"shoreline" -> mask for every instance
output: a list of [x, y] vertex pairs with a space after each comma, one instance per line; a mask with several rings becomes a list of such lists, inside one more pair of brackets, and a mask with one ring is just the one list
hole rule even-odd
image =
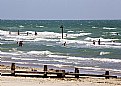
[[[6, 76], [0, 76], [0, 85], [3, 86], [9, 86], [7, 85], [12, 86], [36, 86], [34, 85], [39, 86], [53, 86], [51, 85], [56, 86], [121, 86], [121, 78], [116, 78], [118, 79], [113, 78], [107, 79], [100, 77], [82, 77], [78, 79], [76, 78], [40, 78], [32, 77], [34, 78], [30, 77], [22, 77]], [[32, 70], [32, 68], [26, 67], [22, 67], [16, 66], [16, 70]], [[0, 68], [1, 70], [4, 69], [2, 70], [9, 69], [10, 71], [10, 66], [6, 65], [4, 65], [0, 64]], [[41, 71], [44, 69], [35, 69]]]
[[[95, 70], [86, 68], [87, 69], [81, 68], [79, 68], [81, 74], [95, 74], [100, 75], [101, 74], [105, 74], [105, 71], [109, 71], [110, 73], [110, 75], [114, 75], [120, 77], [121, 77], [121, 71], [114, 71], [109, 69], [101, 70], [103, 69], [99, 70]], [[43, 71], [43, 66], [45, 65], [37, 66], [32, 65], [20, 64], [16, 64], [16, 70], [25, 70], [29, 71], [34, 70], [39, 71]], [[55, 70], [65, 70], [67, 72], [74, 72], [74, 70], [75, 72], [74, 67], [64, 68], [60, 68], [48, 65], [47, 64], [48, 68], [48, 69], [52, 70], [50, 69]], [[7, 69], [8, 67], [10, 71], [10, 69], [11, 63], [1, 63], [0, 61], [0, 70], [1, 68], [1, 64], [5, 66], [7, 66]], [[78, 67], [77, 66], [77, 68], [78, 68]]]

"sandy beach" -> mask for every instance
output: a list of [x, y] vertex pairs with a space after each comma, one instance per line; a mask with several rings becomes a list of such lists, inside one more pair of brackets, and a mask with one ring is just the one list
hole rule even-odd
[[[109, 79], [101, 78], [87, 77], [83, 77], [78, 79], [74, 78], [38, 78], [22, 77], [6, 76], [0, 76], [0, 86], [121, 86], [121, 79], [111, 79], [113, 78]], [[7, 70], [5, 69], [10, 70], [10, 66], [0, 65], [0, 70]], [[17, 70], [30, 70], [33, 68], [21, 67], [16, 67]], [[2, 71], [1, 71], [2, 73], [4, 72]], [[9, 71], [5, 71], [7, 72]]]
[[0, 86], [121, 86], [121, 79], [111, 79], [95, 78], [88, 78], [72, 79], [73, 78], [69, 79], [71, 78], [67, 79], [69, 78], [64, 79], [60, 79], [50, 78], [52, 79], [48, 78], [32, 78], [26, 77], [28, 78], [24, 77], [2, 77], [4, 76], [0, 77]]

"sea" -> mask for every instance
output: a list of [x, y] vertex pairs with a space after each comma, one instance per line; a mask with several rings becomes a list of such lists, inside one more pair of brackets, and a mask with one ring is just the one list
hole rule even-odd
[[[105, 72], [110, 70], [111, 74], [121, 76], [121, 20], [0, 20], [0, 64], [7, 64], [16, 63], [16, 65], [30, 67], [43, 68], [43, 65], [48, 65], [48, 68], [60, 69], [64, 69], [67, 71], [74, 71], [74, 68], [78, 68], [80, 69], [80, 73], [90, 73], [101, 74]], [[23, 46], [19, 46], [18, 43], [23, 40]], [[37, 35], [34, 35], [36, 31]], [[63, 38], [62, 36], [63, 33]], [[100, 39], [100, 44], [99, 42]]]

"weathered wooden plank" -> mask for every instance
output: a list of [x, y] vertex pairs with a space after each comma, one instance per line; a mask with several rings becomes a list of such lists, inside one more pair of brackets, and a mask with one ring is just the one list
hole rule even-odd
[[15, 71], [15, 73], [28, 73], [39, 74], [44, 74], [46, 72], [42, 72], [34, 71]]
[[82, 76], [86, 76], [99, 77], [108, 77], [117, 78], [117, 76], [107, 75], [103, 75], [105, 74], [101, 75], [89, 74], [85, 74], [73, 73], [65, 73], [65, 75], [71, 75], [75, 76], [76, 75]]

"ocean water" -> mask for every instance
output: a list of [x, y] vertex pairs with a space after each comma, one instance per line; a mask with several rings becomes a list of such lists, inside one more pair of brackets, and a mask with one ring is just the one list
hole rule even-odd
[[[41, 67], [46, 64], [53, 68], [57, 68], [66, 69], [70, 70], [76, 67], [80, 68], [80, 70], [82, 69], [90, 71], [100, 71], [109, 70], [119, 74], [120, 76], [121, 70], [121, 20], [0, 20], [0, 50], [1, 64], [9, 64], [14, 62], [18, 65], [21, 65], [35, 67]], [[20, 42], [18, 41], [23, 41], [23, 45], [22, 47], [18, 46], [17, 42]], [[62, 28], [59, 27], [63, 24], [64, 34], [63, 33], [64, 37], [62, 40]], [[98, 43], [99, 38], [100, 40], [100, 46]], [[18, 35], [18, 34], [18, 29], [20, 33], [20, 35]], [[35, 30], [37, 33], [37, 35], [35, 35]], [[93, 39], [95, 42], [95, 44], [93, 44]], [[66, 45], [64, 46], [65, 41]], [[27, 32], [29, 33], [27, 36]]]

